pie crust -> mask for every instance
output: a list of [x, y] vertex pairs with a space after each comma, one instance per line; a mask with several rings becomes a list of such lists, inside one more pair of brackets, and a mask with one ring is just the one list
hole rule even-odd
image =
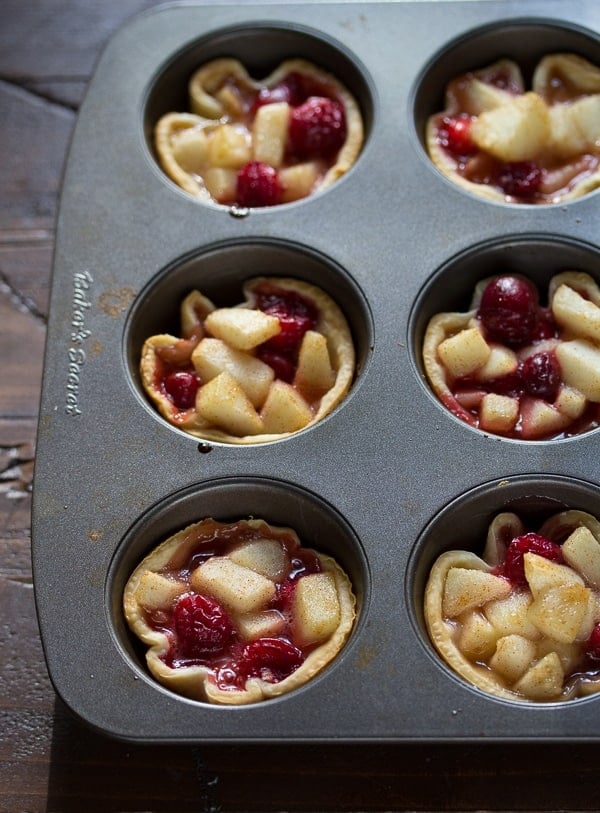
[[[234, 523], [226, 523], [207, 518], [186, 527], [164, 541], [148, 554], [131, 575], [124, 590], [123, 603], [125, 616], [130, 629], [147, 646], [146, 659], [149, 670], [159, 683], [179, 694], [197, 700], [223, 705], [238, 705], [254, 703], [287, 693], [307, 683], [338, 655], [350, 633], [355, 619], [355, 599], [349, 577], [332, 557], [302, 546], [294, 529], [271, 525], [260, 519], [241, 520]], [[284, 584], [303, 553], [317, 566], [320, 574], [326, 576], [329, 588], [334, 590], [334, 622], [307, 642], [298, 631], [294, 601], [280, 612], [270, 608], [269, 600], [259, 605], [253, 597], [251, 613], [246, 605], [243, 590], [238, 598], [235, 584], [224, 584], [228, 599], [221, 599], [218, 586], [213, 589], [219, 601], [225, 601], [227, 611], [235, 627], [235, 636], [228, 649], [213, 659], [212, 655], [175, 661], [171, 656], [171, 646], [177, 649], [178, 643], [172, 628], [172, 609], [179, 597], [197, 592], [198, 573], [206, 563], [227, 560], [242, 583], [251, 578], [273, 583], [271, 592], [276, 595], [277, 584]], [[247, 619], [268, 613], [281, 615], [279, 627], [267, 637], [288, 641], [302, 651], [302, 663], [282, 680], [264, 679], [263, 671], [244, 680], [222, 679], [223, 670], [235, 670], [243, 646], [253, 639]], [[240, 559], [232, 560], [245, 544], [265, 544], [279, 548], [284, 566], [265, 575], [271, 565], [259, 557], [256, 562]], [[300, 574], [296, 586], [311, 576]], [[331, 595], [323, 603], [330, 613]]]
[[[595, 517], [579, 510], [567, 510], [551, 517], [540, 527], [539, 534], [560, 544], [572, 557], [572, 542], [581, 531], [587, 534], [585, 554], [569, 558], [565, 552], [565, 564], [555, 564], [529, 552], [524, 558], [535, 566], [537, 560], [542, 560], [538, 571], [542, 576], [530, 576], [528, 584], [514, 585], [503, 575], [502, 566], [510, 540], [527, 532], [517, 514], [506, 512], [498, 514], [489, 526], [485, 548], [481, 557], [468, 550], [451, 550], [441, 554], [433, 564], [426, 587], [424, 609], [426, 625], [433, 646], [450, 668], [469, 683], [487, 693], [511, 701], [554, 702], [584, 697], [600, 691], [600, 660], [586, 661], [586, 647], [592, 629], [600, 621], [600, 584], [595, 573], [589, 570], [590, 557], [600, 564], [600, 524]], [[563, 622], [575, 624], [567, 630]], [[561, 602], [553, 601], [560, 594]], [[481, 573], [481, 577], [468, 574]]]
[[[445, 109], [429, 118], [426, 129], [426, 146], [433, 164], [455, 184], [481, 197], [502, 202], [537, 204], [558, 203], [582, 197], [600, 186], [600, 68], [575, 54], [557, 53], [545, 56], [538, 64], [533, 74], [531, 91], [526, 89], [519, 66], [510, 59], [502, 59], [481, 69], [456, 77], [446, 86]], [[521, 196], [507, 192], [497, 183], [496, 174], [499, 168], [513, 162], [533, 162], [542, 172], [541, 187], [534, 194]], [[470, 121], [474, 147], [470, 154], [460, 156], [443, 145], [444, 120], [461, 116]]]
[[[222, 200], [207, 188], [205, 171], [217, 168], [233, 170], [240, 169], [247, 160], [255, 160], [258, 148], [254, 141], [252, 128], [254, 120], [252, 104], [261, 90], [274, 88], [290, 74], [297, 73], [323, 89], [321, 94], [340, 102], [344, 106], [346, 125], [346, 138], [334, 158], [326, 157], [314, 162], [312, 184], [304, 190], [304, 194], [291, 191], [287, 195], [285, 182], [283, 203], [313, 194], [329, 187], [350, 169], [358, 158], [364, 139], [363, 121], [359, 106], [353, 95], [336, 77], [306, 60], [294, 59], [285, 61], [265, 79], [259, 81], [251, 77], [242, 63], [234, 58], [220, 58], [201, 66], [191, 77], [188, 88], [190, 107], [189, 112], [172, 112], [161, 117], [155, 128], [155, 145], [160, 164], [167, 175], [185, 191], [199, 199], [229, 205], [235, 204], [235, 200], [225, 193]], [[224, 126], [233, 127], [245, 146], [241, 148], [245, 156], [238, 159], [232, 153], [222, 154], [223, 160], [216, 164], [206, 155], [205, 136], [209, 138]], [[278, 171], [299, 164], [285, 155], [280, 156], [275, 167]]]
[[[333, 299], [320, 288], [302, 280], [277, 277], [257, 277], [246, 282], [243, 287], [244, 301], [235, 308], [258, 311], [257, 292], [265, 285], [303, 297], [315, 307], [318, 314], [317, 322], [310, 335], [324, 338], [332, 374], [331, 383], [325, 391], [309, 389], [299, 378], [298, 369], [293, 381], [285, 385], [290, 398], [297, 400], [299, 417], [292, 428], [279, 431], [265, 431], [265, 426], [273, 426], [272, 420], [265, 424], [265, 406], [269, 394], [250, 395], [253, 403], [248, 406], [250, 426], [254, 432], [234, 434], [228, 424], [207, 420], [197, 408], [198, 402], [188, 409], [179, 409], [165, 391], [163, 384], [161, 354], [179, 354], [179, 365], [191, 367], [201, 340], [212, 338], [205, 322], [207, 317], [218, 310], [212, 302], [196, 290], [187, 295], [181, 305], [182, 338], [168, 334], [160, 334], [149, 337], [143, 345], [140, 366], [142, 383], [147, 394], [162, 416], [173, 425], [196, 437], [206, 440], [231, 444], [255, 444], [281, 439], [319, 422], [339, 404], [349, 391], [355, 373], [355, 352], [351, 332], [345, 317]], [[250, 362], [256, 359], [257, 347], [251, 347], [246, 350], [235, 349], [237, 357]], [[275, 383], [281, 390], [283, 386], [275, 374], [268, 393], [272, 393]]]

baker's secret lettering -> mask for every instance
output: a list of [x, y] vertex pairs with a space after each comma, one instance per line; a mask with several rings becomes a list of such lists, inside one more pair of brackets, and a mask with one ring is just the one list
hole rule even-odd
[[83, 345], [86, 339], [91, 335], [91, 331], [86, 325], [87, 314], [92, 305], [89, 293], [94, 280], [88, 270], [74, 274], [73, 283], [73, 288], [70, 342], [67, 353], [68, 361], [66, 390], [65, 411], [68, 415], [73, 416], [81, 415], [79, 394], [82, 370], [86, 360], [86, 355]]

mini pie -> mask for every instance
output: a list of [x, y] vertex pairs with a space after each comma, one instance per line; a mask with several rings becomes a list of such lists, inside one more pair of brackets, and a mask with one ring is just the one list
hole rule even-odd
[[453, 550], [441, 554], [432, 567], [425, 593], [425, 619], [431, 640], [444, 661], [467, 682], [492, 695], [509, 700], [539, 702], [563, 701], [587, 696], [600, 691], [600, 523], [590, 514], [577, 510], [568, 510], [550, 517], [537, 532], [527, 531], [518, 516], [512, 512], [498, 513], [489, 527], [484, 553], [481, 558], [471, 551]]
[[348, 392], [354, 376], [355, 354], [350, 329], [339, 307], [323, 290], [302, 280], [273, 277], [257, 277], [246, 282], [243, 288], [245, 301], [234, 307], [218, 308], [197, 290], [190, 291], [181, 304], [181, 338], [168, 334], [151, 335], [143, 344], [140, 367], [144, 389], [162, 416], [175, 426], [201, 439], [236, 444], [261, 443], [286, 437], [320, 421], [336, 407]]
[[502, 59], [486, 67], [454, 78], [446, 88], [445, 109], [429, 118], [426, 130], [427, 149], [434, 164], [453, 182], [477, 195], [496, 201], [531, 204], [556, 203], [582, 197], [600, 186], [600, 68], [577, 55], [557, 52], [543, 57], [534, 71], [531, 90], [526, 90], [519, 66], [509, 59]]
[[287, 693], [309, 681], [337, 656], [351, 631], [355, 617], [355, 601], [350, 580], [333, 558], [303, 546], [294, 530], [255, 519], [226, 523], [207, 518], [188, 526], [160, 544], [138, 565], [125, 586], [123, 603], [126, 620], [134, 634], [147, 646], [146, 661], [151, 674], [163, 685], [186, 697], [217, 704], [237, 705], [253, 703]]
[[358, 104], [347, 88], [333, 76], [302, 58], [285, 61], [263, 81], [253, 79], [238, 59], [220, 58], [203, 65], [193, 74], [189, 83], [190, 112], [171, 112], [160, 118], [155, 129], [155, 145], [160, 164], [168, 176], [183, 189], [194, 197], [224, 205], [245, 207], [274, 205], [304, 198], [330, 186], [353, 166], [360, 152], [364, 138], [362, 117]]
[[522, 275], [507, 274], [485, 279], [476, 286], [469, 311], [440, 313], [433, 316], [426, 329], [423, 345], [423, 361], [429, 383], [444, 406], [463, 421], [487, 433], [524, 440], [537, 440], [570, 436], [597, 428], [600, 420], [600, 289], [592, 277], [585, 272], [565, 271], [551, 277], [548, 287], [548, 305], [541, 305], [536, 287]]

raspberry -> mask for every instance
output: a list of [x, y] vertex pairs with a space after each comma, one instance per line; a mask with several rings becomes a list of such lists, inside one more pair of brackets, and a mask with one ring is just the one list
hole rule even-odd
[[472, 118], [466, 114], [462, 114], [456, 117], [444, 117], [440, 131], [440, 142], [443, 147], [456, 157], [466, 157], [472, 155], [478, 150], [472, 139], [470, 134], [471, 130]]
[[202, 657], [222, 652], [235, 637], [235, 631], [229, 616], [221, 605], [209, 597], [199, 594], [188, 593], [180, 597], [174, 608], [174, 628], [177, 638], [179, 651], [182, 656], [191, 658]]
[[552, 402], [556, 399], [561, 383], [560, 367], [554, 353], [546, 352], [540, 352], [528, 357], [520, 364], [519, 370], [525, 391], [530, 395]]
[[527, 585], [524, 569], [524, 553], [534, 553], [556, 563], [564, 562], [561, 546], [538, 533], [527, 533], [513, 539], [507, 549], [502, 573], [515, 585]]
[[587, 642], [586, 649], [586, 653], [589, 658], [595, 661], [600, 661], [600, 623], [596, 623]]
[[304, 659], [301, 651], [287, 640], [275, 638], [262, 638], [254, 641], [245, 646], [240, 659], [240, 673], [246, 680], [250, 677], [258, 677], [270, 683], [276, 683], [286, 678], [300, 666]]
[[294, 107], [299, 105], [306, 99], [305, 82], [301, 74], [296, 72], [292, 72], [287, 75], [273, 88], [262, 88], [257, 97], [255, 104], [255, 108], [268, 104], [279, 102], [285, 102]]
[[296, 366], [295, 360], [287, 353], [279, 352], [272, 347], [267, 346], [268, 343], [258, 348], [257, 355], [261, 360], [272, 368], [275, 374], [276, 378], [288, 383], [292, 382], [295, 374]]
[[291, 150], [298, 158], [303, 159], [314, 157], [329, 157], [336, 153], [342, 146], [346, 137], [346, 120], [344, 106], [339, 102], [323, 96], [311, 96], [301, 105], [293, 109], [291, 114], [288, 133]]
[[318, 318], [318, 311], [312, 303], [295, 292], [289, 291], [265, 289], [257, 292], [257, 301], [259, 309], [268, 314], [277, 316], [280, 323], [280, 333], [273, 337], [261, 347], [272, 350], [285, 351], [293, 351], [297, 350], [306, 331], [315, 328]]
[[483, 293], [477, 314], [490, 338], [513, 347], [529, 343], [537, 327], [538, 317], [538, 298], [537, 291], [533, 285], [520, 277], [508, 276], [500, 276], [489, 282]]
[[193, 372], [185, 371], [175, 371], [168, 374], [164, 381], [164, 389], [177, 408], [181, 410], [185, 410], [194, 406], [199, 383], [197, 376]]
[[542, 181], [542, 172], [535, 162], [531, 161], [505, 163], [499, 167], [496, 173], [495, 182], [504, 192], [508, 196], [527, 199], [533, 197], [539, 189]]
[[276, 170], [266, 163], [257, 161], [249, 161], [238, 172], [236, 198], [239, 205], [246, 207], [255, 207], [272, 206], [281, 203], [282, 189]]

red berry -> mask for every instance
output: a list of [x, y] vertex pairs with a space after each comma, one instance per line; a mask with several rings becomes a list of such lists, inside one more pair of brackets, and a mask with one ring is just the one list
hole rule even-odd
[[287, 640], [275, 638], [262, 638], [253, 641], [244, 647], [240, 661], [240, 673], [244, 678], [257, 677], [274, 684], [284, 679], [294, 672], [303, 663], [303, 655], [301, 651]]
[[595, 624], [587, 643], [586, 650], [588, 657], [596, 661], [600, 661], [600, 622]]
[[512, 346], [517, 346], [529, 343], [537, 327], [538, 315], [538, 298], [537, 291], [533, 285], [520, 277], [508, 276], [500, 276], [489, 282], [483, 293], [478, 311], [478, 315], [490, 339]]
[[456, 117], [444, 117], [440, 131], [440, 141], [441, 145], [456, 157], [466, 157], [475, 153], [478, 150], [471, 138], [471, 132], [472, 118], [466, 114], [461, 114]]
[[279, 102], [286, 102], [293, 107], [299, 105], [306, 99], [305, 82], [301, 74], [295, 72], [291, 72], [282, 79], [277, 85], [272, 88], [262, 88], [259, 93], [256, 100], [255, 107], [259, 107], [268, 104]]
[[239, 205], [246, 207], [255, 207], [272, 206], [281, 203], [282, 189], [276, 170], [265, 162], [252, 161], [245, 164], [238, 172], [236, 198]]
[[527, 199], [533, 197], [540, 188], [542, 180], [542, 172], [535, 162], [531, 161], [505, 163], [499, 167], [496, 173], [495, 182], [504, 192], [508, 196]]
[[175, 405], [178, 409], [185, 410], [194, 406], [197, 391], [199, 386], [199, 382], [195, 373], [187, 371], [175, 371], [168, 374], [164, 381], [164, 389]]
[[524, 570], [524, 553], [532, 553], [543, 557], [553, 562], [560, 563], [564, 562], [560, 545], [537, 533], [527, 533], [513, 539], [507, 548], [503, 570], [504, 575], [514, 584], [523, 586], [527, 583]]
[[278, 316], [281, 331], [262, 346], [271, 350], [288, 351], [297, 350], [306, 331], [312, 329], [316, 326], [318, 318], [318, 312], [315, 306], [310, 301], [293, 291], [285, 291], [277, 289], [258, 292], [257, 301], [259, 309], [268, 314]]
[[552, 402], [556, 399], [561, 383], [560, 367], [555, 354], [550, 352], [540, 352], [528, 357], [521, 363], [519, 370], [525, 392], [532, 396], [544, 399], [545, 401]]
[[292, 152], [299, 158], [328, 157], [336, 153], [342, 146], [346, 137], [346, 120], [344, 107], [341, 103], [330, 98], [319, 96], [311, 96], [302, 104], [292, 110], [289, 126], [289, 141]]
[[272, 368], [277, 378], [288, 383], [292, 382], [295, 374], [296, 364], [294, 360], [290, 355], [268, 346], [269, 342], [258, 348], [257, 355], [261, 360]]
[[174, 609], [174, 628], [177, 638], [177, 644], [180, 654], [185, 657], [201, 657], [222, 652], [235, 637], [235, 632], [232, 622], [224, 609], [218, 602], [204, 595], [188, 593], [179, 598]]

